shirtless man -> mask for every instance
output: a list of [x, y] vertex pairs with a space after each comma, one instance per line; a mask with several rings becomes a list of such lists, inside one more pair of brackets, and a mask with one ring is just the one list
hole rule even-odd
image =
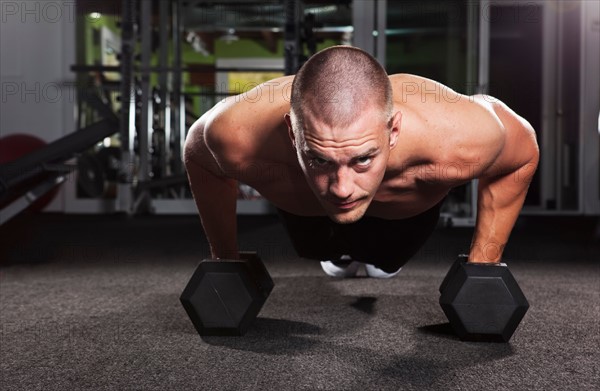
[[353, 276], [363, 264], [370, 277], [392, 277], [413, 256], [437, 225], [440, 205], [451, 189], [478, 177], [477, 219], [469, 255], [469, 262], [486, 263], [499, 262], [537, 166], [539, 153], [534, 130], [528, 122], [502, 103], [488, 96], [465, 96], [429, 79], [407, 74], [388, 75], [375, 59], [362, 50], [347, 46], [337, 46], [323, 50], [311, 57], [295, 76], [282, 77], [258, 86], [244, 94], [225, 99], [201, 117], [191, 128], [185, 144], [184, 158], [193, 194], [214, 258], [238, 258], [236, 214], [237, 185], [239, 181], [252, 187], [277, 207], [296, 250], [303, 257], [319, 259], [325, 272], [333, 276]]

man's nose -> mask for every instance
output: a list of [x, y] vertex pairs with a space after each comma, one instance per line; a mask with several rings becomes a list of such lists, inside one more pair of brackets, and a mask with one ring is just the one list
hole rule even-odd
[[353, 190], [351, 174], [349, 168], [341, 167], [334, 173], [330, 179], [330, 184], [329, 189], [330, 193], [340, 200], [344, 200], [350, 198], [352, 194]]

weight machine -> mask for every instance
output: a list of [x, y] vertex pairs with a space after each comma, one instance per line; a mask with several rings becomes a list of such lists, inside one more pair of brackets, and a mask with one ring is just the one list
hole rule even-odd
[[[204, 111], [231, 93], [211, 90], [193, 93], [184, 93], [183, 74], [198, 72], [193, 66], [183, 66], [182, 51], [188, 7], [196, 6], [195, 2], [126, 0], [122, 2], [120, 18], [121, 44], [118, 66], [76, 64], [70, 68], [82, 78], [96, 80], [96, 90], [107, 103], [118, 107], [119, 131], [116, 137], [85, 152], [79, 160], [83, 171], [76, 188], [77, 196], [87, 201], [84, 208], [89, 208], [94, 199], [101, 200], [97, 212], [152, 213], [182, 213], [191, 212], [193, 204], [182, 159], [184, 144], [187, 130], [199, 116], [191, 106], [191, 100], [200, 95], [208, 107], [201, 107]], [[279, 5], [282, 25], [276, 33], [284, 39], [284, 70], [284, 74], [293, 74], [309, 56], [316, 52], [317, 41], [314, 31], [317, 24], [312, 13], [305, 14], [301, 0], [289, 0], [284, 2], [270, 2]], [[263, 213], [270, 211], [265, 202], [243, 199], [247, 189], [240, 187], [241, 198], [238, 203], [239, 213]], [[108, 72], [115, 72], [121, 77], [118, 83], [108, 81], [103, 75]], [[85, 123], [86, 103], [82, 101], [79, 107], [79, 121]], [[227, 71], [249, 71], [250, 69], [232, 68]], [[215, 72], [214, 67], [206, 72]]]

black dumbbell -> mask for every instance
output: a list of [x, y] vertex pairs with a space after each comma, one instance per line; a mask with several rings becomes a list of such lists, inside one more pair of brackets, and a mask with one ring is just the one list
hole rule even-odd
[[439, 292], [442, 293], [451, 278], [456, 272], [459, 268], [460, 263], [463, 263], [468, 262], [468, 255], [464, 254], [460, 254], [452, 265], [439, 287]]
[[214, 335], [243, 335], [257, 316], [274, 286], [273, 282], [267, 270], [261, 260], [255, 252], [240, 252], [241, 260], [213, 259], [206, 259], [201, 261], [181, 295], [180, 300], [184, 308], [199, 334], [203, 336]]
[[461, 340], [474, 341], [508, 342], [529, 308], [529, 304], [519, 286], [507, 267], [504, 263], [485, 264], [469, 263], [467, 255], [461, 255], [449, 270], [440, 287], [441, 294], [439, 302], [453, 329]]

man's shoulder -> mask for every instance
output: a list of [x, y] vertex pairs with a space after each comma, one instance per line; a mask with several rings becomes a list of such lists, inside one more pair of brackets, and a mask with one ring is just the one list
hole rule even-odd
[[391, 83], [393, 91], [395, 103], [399, 105], [406, 105], [417, 104], [422, 107], [422, 104], [435, 104], [456, 103], [464, 100], [468, 97], [439, 82], [422, 76], [401, 73], [389, 75], [389, 79]]
[[415, 84], [422, 88], [429, 84], [436, 85], [443, 85], [442, 83], [426, 77], [413, 74], [405, 73], [398, 73], [387, 75], [394, 88], [401, 87], [407, 84]]
[[234, 131], [244, 129], [251, 129], [254, 127], [261, 127], [266, 122], [270, 122], [274, 116], [276, 120], [283, 120], [283, 115], [278, 115], [289, 111], [290, 102], [292, 77], [288, 76], [271, 80], [260, 84], [250, 84], [241, 88], [243, 92], [236, 95], [230, 96], [216, 104], [210, 111], [207, 121], [208, 125], [216, 132], [232, 133]]
[[[245, 97], [243, 94], [230, 97], [215, 106], [207, 116], [204, 134], [204, 138], [209, 149], [222, 166], [239, 165], [250, 160], [254, 161], [263, 158], [270, 158], [261, 155], [270, 150], [265, 146], [272, 147], [273, 154], [280, 153], [281, 147], [281, 137], [277, 137], [277, 133], [285, 130], [284, 114], [289, 112], [289, 103], [282, 99], [276, 100], [269, 100], [268, 96], [260, 99], [251, 96], [249, 91]], [[262, 88], [267, 88], [263, 83]], [[275, 90], [271, 93], [280, 92]]]

